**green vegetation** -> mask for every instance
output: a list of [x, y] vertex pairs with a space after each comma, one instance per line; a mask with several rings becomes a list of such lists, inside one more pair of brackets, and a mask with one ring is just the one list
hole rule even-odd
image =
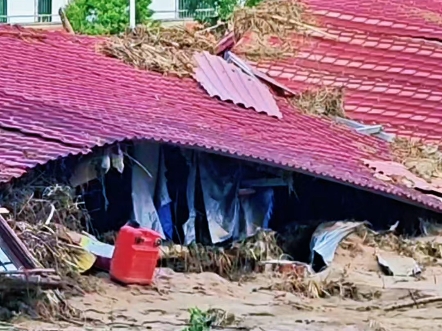
[[198, 308], [189, 308], [190, 317], [188, 326], [181, 331], [209, 331], [213, 328], [217, 328], [231, 326], [237, 323], [235, 315], [228, 313], [222, 309], [218, 309], [214, 308], [203, 311]]
[[[111, 35], [123, 32], [128, 28], [129, 22], [129, 0], [72, 0], [65, 9], [66, 15], [74, 31], [79, 34], [98, 35]], [[152, 15], [152, 11], [148, 8], [152, 0], [136, 0], [136, 24], [144, 24], [148, 22]]]
[[192, 308], [189, 310], [190, 314], [189, 326], [182, 330], [185, 331], [206, 331], [210, 330], [210, 328], [211, 320], [207, 313], [197, 308]]

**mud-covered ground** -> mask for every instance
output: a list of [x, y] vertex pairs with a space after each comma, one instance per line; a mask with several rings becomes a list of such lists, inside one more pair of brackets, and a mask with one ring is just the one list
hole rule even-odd
[[227, 328], [223, 330], [286, 331], [302, 330], [345, 331], [370, 330], [442, 330], [441, 301], [418, 306], [414, 304], [404, 308], [394, 308], [397, 303], [412, 303], [422, 297], [438, 296], [442, 294], [442, 266], [434, 265], [425, 268], [421, 278], [385, 276], [380, 272], [375, 259], [375, 248], [360, 246], [358, 250], [347, 250], [339, 248], [332, 267], [325, 274], [330, 279], [341, 277], [344, 271], [347, 280], [355, 283], [361, 293], [381, 293], [380, 298], [358, 301], [337, 296], [325, 299], [309, 299], [288, 292], [262, 290], [274, 281], [269, 275], [261, 274], [241, 282], [230, 282], [212, 273], [190, 274], [178, 274], [169, 269], [158, 269], [155, 288], [131, 287], [122, 287], [114, 284], [104, 277], [100, 281], [102, 288], [101, 294], [93, 294], [71, 300], [74, 305], [83, 310], [88, 319], [83, 325], [66, 323], [54, 324], [45, 324], [27, 321], [23, 321], [16, 326], [30, 330], [137, 330], [180, 331], [185, 327], [189, 317], [188, 309], [194, 307], [202, 309], [218, 308], [234, 314], [239, 323], [233, 328]]

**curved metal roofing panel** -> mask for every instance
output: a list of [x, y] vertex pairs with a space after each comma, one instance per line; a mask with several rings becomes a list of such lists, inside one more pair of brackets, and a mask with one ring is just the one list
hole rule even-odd
[[253, 108], [258, 112], [262, 112], [277, 118], [282, 118], [282, 115], [277, 104], [269, 89], [255, 77], [249, 76], [236, 66], [227, 62], [221, 57], [206, 52], [202, 52], [194, 55], [197, 65], [195, 72], [194, 77], [212, 97], [216, 96], [225, 101], [231, 101], [238, 105], [242, 105], [246, 108]]

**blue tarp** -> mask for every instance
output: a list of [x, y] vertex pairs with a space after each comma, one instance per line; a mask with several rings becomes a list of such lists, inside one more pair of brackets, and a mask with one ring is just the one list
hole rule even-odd
[[[188, 218], [183, 226], [184, 236], [184, 244], [188, 245], [196, 241], [195, 223], [196, 219], [195, 198], [197, 180], [201, 185], [205, 211], [207, 219], [211, 242], [215, 244], [231, 239], [238, 240], [254, 235], [259, 228], [267, 228], [272, 214], [274, 193], [270, 182], [262, 184], [255, 188], [251, 194], [240, 196], [241, 181], [256, 177], [252, 167], [243, 167], [240, 161], [211, 154], [182, 149], [182, 154], [186, 159], [189, 170], [187, 181], [187, 200], [189, 212]], [[135, 144], [134, 153], [134, 158], [139, 164], [134, 165], [132, 179], [132, 194], [134, 214], [134, 219], [143, 227], [149, 228], [160, 233], [163, 239], [172, 239], [174, 228], [172, 220], [171, 203], [167, 188], [166, 171], [164, 156], [158, 144], [147, 142]]]
[[189, 244], [194, 238], [194, 219], [194, 202], [196, 175], [198, 166], [205, 208], [212, 244], [220, 243], [229, 239], [242, 239], [254, 235], [259, 228], [267, 228], [273, 210], [273, 189], [269, 187], [262, 187], [255, 189], [253, 194], [239, 197], [240, 183], [247, 178], [251, 169], [245, 170], [239, 161], [205, 153], [195, 153], [192, 159], [188, 185], [188, 196], [190, 215], [189, 220], [184, 226], [186, 237], [185, 244]]
[[134, 144], [134, 158], [139, 164], [134, 164], [132, 175], [132, 195], [134, 219], [143, 227], [151, 229], [159, 233], [163, 239], [171, 238], [173, 233], [173, 228], [170, 207], [170, 198], [167, 189], [167, 181], [165, 175], [164, 157], [161, 152], [160, 145], [155, 143], [144, 142]]

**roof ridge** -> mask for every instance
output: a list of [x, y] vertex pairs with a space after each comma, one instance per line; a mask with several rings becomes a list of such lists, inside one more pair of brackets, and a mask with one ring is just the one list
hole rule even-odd
[[51, 40], [61, 41], [60, 40], [68, 41], [80, 44], [95, 44], [99, 42], [103, 41], [107, 39], [107, 37], [101, 36], [80, 35], [76, 34], [71, 34], [63, 30], [49, 30], [33, 28], [26, 28], [18, 24], [0, 24], [0, 38], [14, 38], [28, 41], [33, 40], [43, 42], [47, 42]]

